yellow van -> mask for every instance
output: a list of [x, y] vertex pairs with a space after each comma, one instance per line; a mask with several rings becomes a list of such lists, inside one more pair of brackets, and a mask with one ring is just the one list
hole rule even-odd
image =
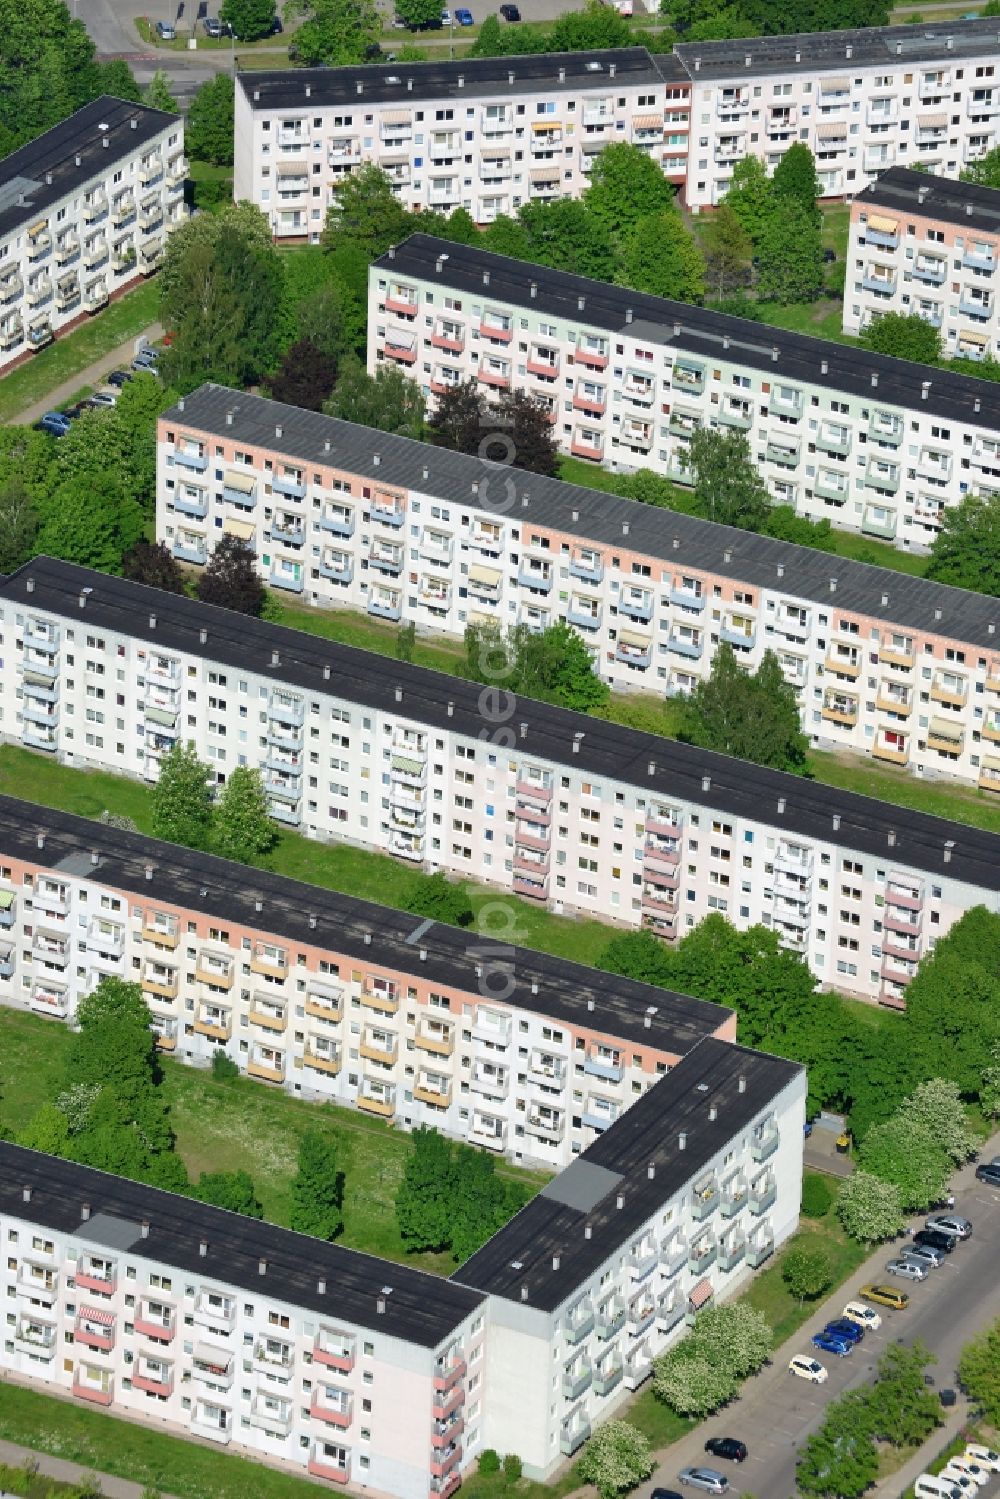
[[907, 1294], [892, 1287], [881, 1284], [865, 1285], [860, 1290], [859, 1294], [862, 1300], [884, 1306], [894, 1310], [903, 1310], [908, 1306], [909, 1298]]

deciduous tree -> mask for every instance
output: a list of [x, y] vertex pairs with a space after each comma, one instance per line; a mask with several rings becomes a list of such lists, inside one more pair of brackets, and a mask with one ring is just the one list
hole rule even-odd
[[940, 526], [932, 544], [926, 575], [935, 581], [993, 596], [1000, 596], [1000, 497], [969, 495], [956, 505], [946, 507], [940, 519]]
[[833, 1276], [831, 1261], [826, 1251], [817, 1247], [810, 1248], [804, 1245], [787, 1251], [781, 1262], [782, 1277], [792, 1295], [797, 1296], [801, 1305], [805, 1299], [814, 1300], [831, 1287]]
[[794, 691], [784, 680], [777, 658], [770, 650], [755, 673], [745, 669], [737, 662], [732, 646], [723, 641], [714, 659], [709, 676], [699, 681], [683, 704], [679, 736], [689, 743], [801, 775], [805, 771], [808, 742], [801, 729], [799, 711]]
[[257, 1197], [253, 1181], [246, 1171], [241, 1169], [229, 1172], [201, 1173], [193, 1194], [201, 1201], [237, 1214], [255, 1219], [263, 1219], [263, 1208]]
[[218, 166], [232, 166], [234, 159], [234, 124], [235, 88], [233, 76], [226, 72], [218, 72], [196, 90], [191, 100], [185, 124], [185, 143], [192, 158]]
[[760, 532], [770, 509], [770, 498], [767, 488], [754, 463], [746, 436], [737, 429], [718, 430], [701, 426], [692, 435], [689, 446], [689, 467], [694, 490], [697, 513], [717, 523]]
[[635, 229], [640, 220], [665, 210], [672, 202], [673, 192], [657, 163], [641, 148], [622, 142], [606, 146], [595, 159], [590, 183], [583, 200], [586, 207], [604, 227], [608, 233], [620, 241]]
[[864, 1169], [856, 1169], [841, 1187], [835, 1212], [848, 1235], [864, 1244], [873, 1245], [895, 1237], [904, 1226], [904, 1221], [900, 1191], [896, 1184], [885, 1182]]
[[750, 281], [753, 241], [735, 211], [726, 199], [705, 223], [702, 232], [702, 243], [705, 260], [706, 289], [714, 298], [723, 299], [746, 287]]
[[938, 1397], [925, 1381], [925, 1370], [937, 1360], [918, 1339], [911, 1347], [901, 1341], [889, 1343], [880, 1356], [877, 1377], [867, 1399], [867, 1422], [874, 1436], [897, 1447], [919, 1447], [941, 1423], [941, 1406]]
[[899, 1113], [903, 1121], [915, 1129], [922, 1130], [939, 1145], [954, 1165], [961, 1165], [974, 1154], [978, 1142], [975, 1133], [970, 1129], [967, 1115], [957, 1083], [949, 1079], [938, 1077], [920, 1083], [900, 1107]]
[[12, 572], [35, 553], [35, 542], [39, 528], [39, 518], [34, 501], [26, 485], [15, 477], [0, 481], [0, 573]]
[[326, 1240], [333, 1240], [342, 1230], [343, 1174], [338, 1167], [336, 1148], [333, 1138], [317, 1129], [309, 1129], [299, 1138], [298, 1169], [291, 1188], [290, 1227], [295, 1231]]
[[171, 113], [179, 113], [179, 105], [169, 86], [169, 79], [167, 73], [161, 69], [157, 69], [142, 94], [142, 102], [148, 107]]
[[795, 200], [818, 224], [820, 218], [817, 204], [819, 186], [813, 154], [806, 142], [798, 141], [792, 143], [784, 153], [773, 174], [772, 185], [775, 212], [780, 217], [788, 200]]
[[273, 399], [308, 410], [321, 411], [333, 388], [337, 373], [336, 359], [323, 352], [308, 338], [298, 340], [287, 349], [276, 372], [268, 378], [269, 393]]
[[959, 1362], [958, 1373], [962, 1384], [973, 1401], [981, 1407], [987, 1420], [995, 1427], [1000, 1425], [1000, 1320], [967, 1344], [962, 1351]]
[[360, 362], [352, 357], [345, 360], [335, 388], [325, 408], [328, 414], [363, 425], [399, 435], [419, 439], [423, 433], [425, 404], [419, 386], [394, 366], [379, 365], [374, 376], [369, 376]]
[[654, 1364], [653, 1388], [656, 1395], [681, 1415], [698, 1418], [708, 1415], [728, 1402], [735, 1393], [737, 1382], [727, 1367], [718, 1365], [705, 1353], [684, 1354], [685, 1339]]
[[880, 354], [916, 362], [934, 364], [939, 361], [941, 354], [941, 342], [939, 333], [929, 322], [916, 313], [906, 314], [889, 312], [875, 314], [862, 333], [861, 342], [867, 349]]
[[403, 907], [406, 911], [450, 925], [468, 927], [473, 923], [474, 913], [465, 887], [447, 879], [443, 872], [438, 871], [432, 874], [419, 876], [414, 882], [406, 896]]
[[749, 155], [740, 159], [734, 166], [728, 191], [723, 202], [736, 218], [754, 246], [760, 243], [773, 211], [773, 188], [762, 161], [757, 155]]
[[662, 941], [647, 929], [616, 936], [601, 949], [594, 966], [600, 970], [620, 975], [641, 982], [670, 988], [672, 981], [671, 954]]
[[906, 1210], [924, 1210], [943, 1197], [950, 1166], [948, 1157], [940, 1142], [923, 1126], [897, 1112], [887, 1120], [872, 1126], [860, 1144], [859, 1161], [864, 1169], [880, 1179], [898, 1186], [902, 1207]]
[[293, 61], [305, 66], [344, 66], [365, 61], [369, 48], [377, 45], [382, 25], [373, 0], [289, 0], [285, 7], [285, 17], [300, 15], [305, 17], [303, 24], [294, 34], [289, 50]]
[[159, 776], [151, 792], [152, 827], [154, 836], [180, 845], [205, 850], [210, 845], [213, 817], [212, 796], [209, 786], [210, 768], [198, 759], [194, 746], [178, 741], [162, 759]]
[[865, 1412], [864, 1403], [856, 1398], [860, 1392], [850, 1392], [855, 1398], [844, 1397], [829, 1411], [818, 1431], [806, 1439], [796, 1464], [796, 1482], [798, 1490], [810, 1499], [831, 1499], [835, 1495], [847, 1499], [859, 1499], [877, 1478], [879, 1470], [878, 1455], [868, 1430], [857, 1418]]
[[222, 534], [205, 568], [199, 575], [196, 587], [197, 597], [204, 603], [259, 618], [265, 602], [265, 588], [256, 570], [253, 550], [237, 536]]
[[598, 710], [609, 700], [609, 689], [594, 673], [592, 660], [585, 644], [574, 630], [560, 621], [540, 632], [533, 632], [523, 625], [512, 626], [505, 631], [493, 624], [467, 626], [465, 637], [466, 655], [465, 675], [473, 680], [500, 687], [505, 691], [554, 703], [583, 712]]
[[654, 1464], [649, 1441], [637, 1428], [622, 1420], [611, 1420], [602, 1425], [587, 1444], [577, 1465], [579, 1477], [596, 1488], [602, 1499], [614, 1499], [634, 1488], [651, 1474]]
[[774, 194], [767, 220], [757, 241], [758, 263], [758, 293], [761, 300], [785, 305], [813, 300], [821, 291], [823, 284], [822, 243], [818, 219], [796, 197], [785, 197], [778, 201]]
[[392, 183], [386, 173], [369, 162], [350, 174], [339, 186], [334, 203], [329, 208], [321, 242], [328, 251], [335, 251], [349, 244], [354, 247], [369, 261], [377, 258], [410, 232], [410, 216], [393, 191]]
[[241, 42], [255, 41], [272, 34], [273, 24], [276, 13], [276, 0], [222, 0], [219, 11], [220, 20], [231, 27], [234, 37]]
[[452, 1219], [450, 1245], [454, 1261], [461, 1263], [468, 1259], [504, 1225], [524, 1200], [523, 1190], [514, 1183], [507, 1184], [496, 1172], [494, 1157], [467, 1146], [459, 1145], [455, 1149], [451, 1174]]
[[624, 284], [654, 295], [697, 304], [703, 299], [705, 287], [705, 263], [698, 245], [687, 229], [676, 206], [671, 207], [639, 220], [625, 239], [620, 279]]
[[214, 809], [212, 840], [214, 851], [221, 857], [248, 864], [256, 863], [271, 850], [276, 840], [276, 828], [271, 818], [267, 795], [264, 789], [260, 770], [254, 767], [238, 766], [229, 775]]
[[1000, 189], [1000, 146], [995, 146], [978, 159], [965, 168], [960, 174], [960, 180], [995, 189]]
[[441, 7], [437, 0], [397, 0], [396, 13], [405, 24], [414, 29], [420, 29], [440, 21]]
[[907, 992], [906, 1045], [918, 1078], [944, 1076], [956, 1082], [964, 1098], [975, 1097], [981, 1082], [983, 1062], [1000, 1037], [1000, 917], [980, 906], [968, 911], [936, 945], [934, 952], [924, 957]]
[[405, 1247], [410, 1251], [441, 1250], [450, 1246], [452, 1229], [451, 1176], [451, 1146], [436, 1129], [422, 1127], [414, 1130], [412, 1136], [413, 1150], [406, 1163], [402, 1181], [395, 1197], [395, 1213], [401, 1239]]
[[163, 542], [150, 542], [140, 538], [125, 554], [122, 560], [123, 575], [130, 580], [174, 594], [186, 594], [184, 576], [173, 555]]
[[590, 0], [582, 10], [567, 11], [558, 17], [550, 32], [548, 50], [555, 52], [572, 52], [615, 49], [634, 45], [631, 28], [612, 6], [605, 5], [599, 0]]

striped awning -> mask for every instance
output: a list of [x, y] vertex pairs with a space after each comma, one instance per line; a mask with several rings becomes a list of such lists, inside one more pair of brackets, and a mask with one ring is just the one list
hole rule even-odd
[[935, 717], [930, 720], [929, 729], [934, 736], [944, 738], [958, 742], [962, 739], [964, 730], [962, 723], [941, 717]]
[[559, 168], [556, 166], [548, 168], [531, 170], [530, 177], [531, 182], [538, 184], [549, 182], [557, 182], [559, 175]]
[[194, 1346], [192, 1357], [196, 1363], [203, 1364], [215, 1370], [222, 1372], [228, 1371], [233, 1361], [232, 1351], [209, 1345], [199, 1343]]
[[641, 634], [635, 632], [620, 630], [618, 637], [620, 643], [632, 646], [641, 649], [646, 649], [650, 644], [650, 638]]
[[987, 770], [1000, 773], [1000, 757], [992, 755], [983, 755], [981, 758], [981, 768]]
[[224, 486], [242, 493], [252, 493], [256, 484], [256, 477], [252, 474], [246, 474], [236, 469], [227, 469], [224, 473]]
[[658, 128], [662, 127], [663, 121], [662, 115], [655, 114], [638, 116], [633, 119], [633, 125], [637, 128]]
[[816, 132], [818, 139], [825, 139], [846, 138], [848, 125], [844, 122], [821, 122], [817, 124]]
[[707, 1277], [700, 1280], [693, 1288], [688, 1296], [689, 1305], [694, 1309], [699, 1309], [707, 1303], [713, 1296], [713, 1288], [711, 1280]]
[[491, 586], [497, 586], [501, 580], [501, 575], [499, 571], [482, 566], [472, 566], [469, 570], [470, 581], [482, 583]]
[[555, 120], [545, 120], [532, 122], [532, 130], [536, 133], [542, 133], [562, 129], [562, 122]]
[[890, 234], [896, 233], [898, 226], [898, 221], [890, 218], [878, 215], [870, 215], [867, 222], [869, 227], [879, 232]]
[[920, 128], [946, 128], [948, 121], [948, 117], [945, 112], [917, 116], [917, 123]]
[[821, 80], [820, 85], [820, 90], [821, 94], [841, 92], [850, 88], [850, 79], [847, 77], [838, 76]]
[[971, 343], [981, 347], [985, 347], [989, 341], [988, 335], [973, 331], [962, 330], [959, 334], [959, 342]]
[[29, 238], [35, 238], [47, 229], [48, 225], [48, 221], [44, 219], [27, 229], [27, 234]]
[[410, 125], [412, 122], [412, 112], [407, 110], [389, 110], [382, 113], [380, 123], [384, 125]]
[[84, 1320], [93, 1322], [103, 1326], [113, 1326], [116, 1315], [114, 1311], [108, 1309], [88, 1306], [84, 1306], [79, 1313]]

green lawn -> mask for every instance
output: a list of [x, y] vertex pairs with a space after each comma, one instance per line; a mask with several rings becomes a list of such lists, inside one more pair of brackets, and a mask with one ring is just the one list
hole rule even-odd
[[765, 324], [790, 331], [805, 334], [832, 341], [856, 346], [859, 341], [855, 336], [842, 333], [842, 301], [830, 298], [821, 298], [814, 302], [785, 305], [762, 302], [757, 304], [757, 310]]
[[816, 780], [886, 802], [978, 827], [993, 833], [1000, 833], [1000, 801], [975, 787], [949, 785], [916, 778], [901, 770], [880, 767], [864, 759], [814, 751], [809, 754]]
[[0, 1494], [16, 1495], [20, 1499], [62, 1499], [62, 1496], [73, 1496], [79, 1493], [79, 1485], [62, 1482], [31, 1471], [30, 1467], [21, 1466], [15, 1467], [0, 1464]]
[[10, 423], [22, 412], [43, 399], [47, 393], [86, 369], [98, 359], [134, 337], [157, 320], [159, 309], [159, 287], [155, 277], [138, 286], [63, 338], [59, 338], [0, 381], [0, 422]]

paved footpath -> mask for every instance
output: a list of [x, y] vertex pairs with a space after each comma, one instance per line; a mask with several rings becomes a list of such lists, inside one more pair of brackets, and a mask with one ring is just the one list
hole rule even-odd
[[[141, 1499], [145, 1491], [142, 1485], [113, 1476], [100, 1473], [79, 1464], [52, 1457], [6, 1441], [0, 1441], [0, 1462], [13, 1467], [21, 1466], [27, 1459], [37, 1464], [37, 1471], [49, 1478], [72, 1484], [78, 1483], [87, 1476], [98, 1478], [102, 1495], [110, 1499]], [[163, 1494], [161, 1499], [172, 1499], [171, 1495]]]
[[108, 353], [91, 365], [49, 391], [43, 400], [35, 403], [9, 419], [9, 423], [30, 424], [36, 421], [46, 412], [71, 399], [82, 387], [99, 385], [107, 375], [120, 366], [131, 364], [137, 339], [144, 338], [151, 342], [161, 337], [163, 330], [159, 323], [154, 323]]

